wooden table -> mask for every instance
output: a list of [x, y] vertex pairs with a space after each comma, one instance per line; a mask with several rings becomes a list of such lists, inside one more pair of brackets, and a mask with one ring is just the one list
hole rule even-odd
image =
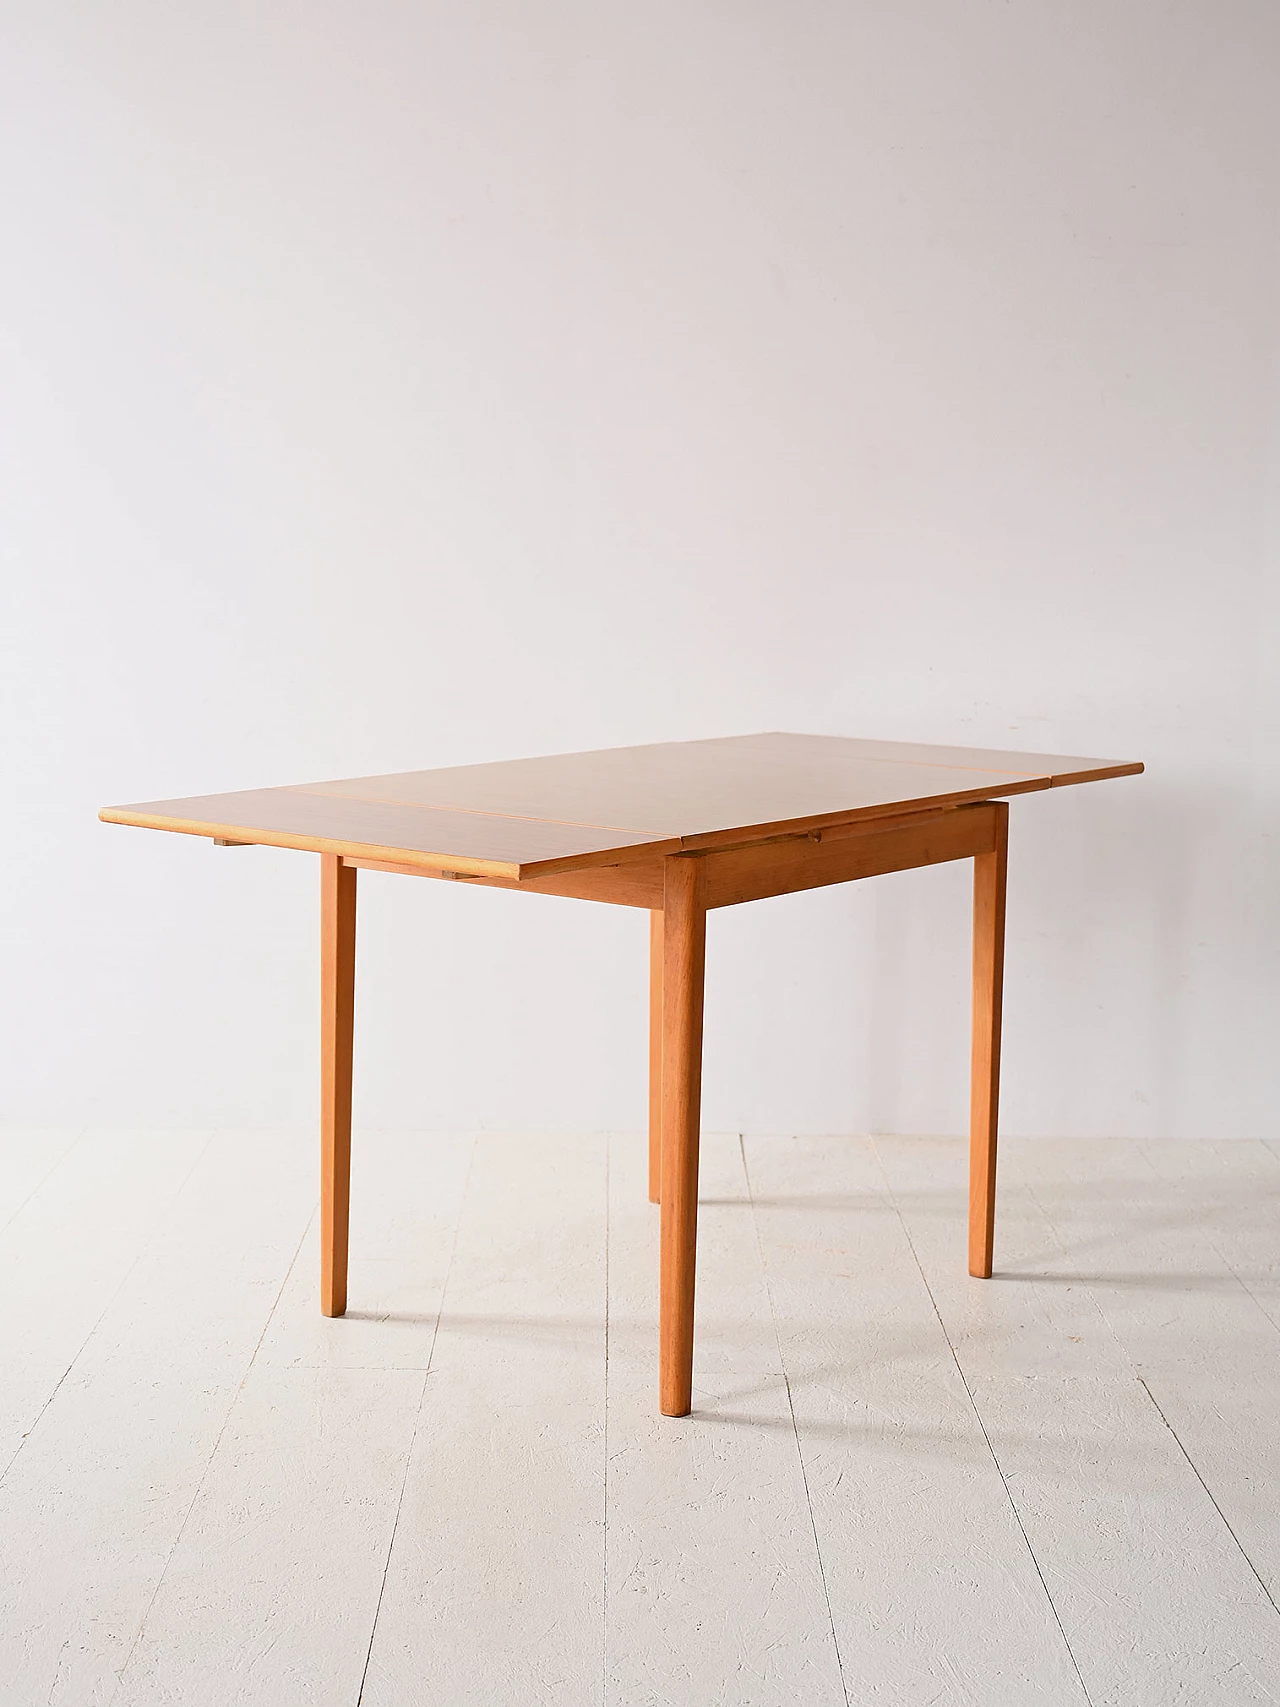
[[687, 1415], [691, 1404], [705, 934], [707, 909], [958, 859], [975, 860], [969, 1270], [989, 1277], [992, 1263], [1007, 839], [1007, 796], [1141, 772], [1140, 763], [770, 733], [333, 781], [105, 808], [104, 821], [210, 837], [220, 845], [271, 844], [321, 855], [322, 957], [321, 1310], [340, 1317], [346, 1306], [357, 870], [362, 868], [640, 907], [650, 911], [649, 1192], [660, 1207], [660, 1409], [667, 1416]]

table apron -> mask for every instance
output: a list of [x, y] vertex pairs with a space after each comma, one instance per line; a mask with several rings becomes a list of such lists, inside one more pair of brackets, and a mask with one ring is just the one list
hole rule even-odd
[[[704, 862], [706, 906], [710, 909], [990, 853], [995, 847], [997, 805], [985, 803], [893, 820], [889, 826], [849, 824], [736, 848], [671, 856]], [[346, 856], [345, 865], [410, 875], [451, 879], [471, 885], [529, 891], [656, 910], [663, 906], [663, 860], [632, 861], [620, 866], [592, 868], [521, 881], [426, 869]]]
[[923, 822], [850, 835], [793, 838], [703, 855], [706, 867], [706, 903], [709, 909], [980, 855], [994, 850], [996, 834], [996, 805], [987, 803], [929, 815]]

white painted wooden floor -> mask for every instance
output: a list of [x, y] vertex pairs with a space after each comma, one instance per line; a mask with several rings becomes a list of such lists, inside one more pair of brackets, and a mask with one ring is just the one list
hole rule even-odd
[[681, 1422], [655, 1416], [656, 1213], [645, 1201], [641, 1137], [360, 1135], [357, 1143], [350, 1314], [333, 1324], [317, 1316], [314, 1144], [295, 1135], [7, 1132], [0, 1150], [0, 1701], [6, 1705], [373, 1707], [689, 1704], [1242, 1707], [1280, 1697], [1280, 1144], [1007, 1143], [1002, 1157], [996, 1279], [964, 1275], [964, 1150], [953, 1141], [836, 1139], [705, 1140], [695, 1415]]

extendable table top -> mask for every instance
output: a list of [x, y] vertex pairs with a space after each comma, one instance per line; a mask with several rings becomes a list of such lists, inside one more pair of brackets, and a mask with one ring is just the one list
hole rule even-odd
[[346, 1310], [356, 873], [365, 868], [642, 907], [650, 910], [650, 1196], [661, 1204], [660, 1405], [665, 1415], [687, 1415], [691, 1401], [705, 915], [708, 909], [959, 858], [975, 861], [974, 1022], [971, 1124], [970, 1272], [991, 1273], [1004, 926], [1008, 796], [1139, 773], [1141, 763], [796, 734], [766, 733], [292, 785], [103, 808], [103, 821], [208, 837], [222, 845], [269, 845], [319, 853], [322, 873], [322, 1311], [339, 1317]]

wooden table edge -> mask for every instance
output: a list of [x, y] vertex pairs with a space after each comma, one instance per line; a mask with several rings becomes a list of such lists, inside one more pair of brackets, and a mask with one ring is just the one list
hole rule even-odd
[[1144, 773], [1145, 765], [1142, 761], [1126, 761], [1099, 767], [1086, 772], [1075, 772], [1062, 776], [1051, 776], [1049, 786], [1055, 788], [1120, 777], [1138, 775]]
[[[477, 875], [518, 879], [523, 868], [516, 862], [404, 849], [399, 847], [265, 830], [245, 825], [186, 819], [132, 812], [125, 808], [102, 808], [97, 816], [105, 823], [159, 830], [245, 845], [271, 846], [294, 850], [369, 859], [438, 873], [441, 868]], [[615, 858], [611, 851], [606, 857]]]
[[682, 836], [681, 851], [694, 852], [739, 845], [846, 824], [872, 822], [878, 818], [924, 814], [1082, 783], [1139, 774], [1145, 769], [1141, 761], [1129, 761], [1110, 764], [1088, 772], [1072, 773], [1059, 777], [1043, 772], [1018, 781], [864, 807]]
[[102, 822], [190, 835], [244, 845], [259, 845], [336, 855], [435, 876], [455, 874], [500, 879], [516, 884], [598, 868], [652, 861], [671, 854], [709, 852], [844, 826], [874, 825], [878, 820], [926, 815], [1012, 796], [1092, 781], [1142, 774], [1144, 764], [1128, 760], [1062, 776], [1041, 774], [1003, 784], [924, 797], [679, 836], [656, 836], [653, 840], [534, 861], [489, 859], [443, 851], [414, 850], [390, 845], [266, 830], [248, 825], [137, 812], [126, 807], [103, 807], [97, 815]]
[[1107, 764], [1059, 776], [1040, 772], [956, 793], [871, 806], [525, 863], [419, 851], [108, 807], [99, 810], [100, 821], [206, 837], [231, 843], [282, 847], [321, 854], [321, 1311], [329, 1317], [346, 1311], [357, 869], [363, 867], [611, 901], [650, 908], [650, 1196], [660, 1199], [659, 1409], [667, 1416], [685, 1416], [691, 1410], [706, 916], [710, 909], [955, 859], [974, 861], [969, 1228], [969, 1273], [982, 1279], [992, 1274], [1004, 951], [1009, 796], [1143, 773], [1137, 761]]

